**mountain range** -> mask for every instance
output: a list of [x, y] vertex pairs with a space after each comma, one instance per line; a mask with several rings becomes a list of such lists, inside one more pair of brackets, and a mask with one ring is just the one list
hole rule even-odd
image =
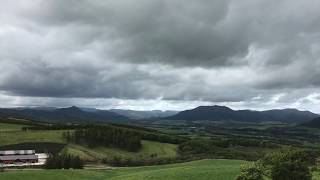
[[320, 116], [320, 115], [307, 111], [300, 111], [296, 109], [280, 109], [264, 111], [240, 110], [234, 110], [230, 108], [223, 106], [201, 106], [194, 109], [184, 111], [180, 112], [175, 115], [164, 118], [170, 120], [180, 120], [195, 121], [199, 120], [216, 121], [224, 121], [222, 120], [230, 121], [253, 122], [272, 122], [295, 123], [300, 123], [309, 121]]
[[0, 117], [5, 118], [20, 118], [33, 120], [38, 121], [50, 122], [59, 123], [65, 123], [70, 122], [74, 123], [85, 122], [110, 122], [119, 121], [121, 122], [130, 120], [125, 116], [120, 115], [116, 113], [105, 110], [86, 111], [74, 106], [66, 108], [26, 108], [4, 109], [0, 109]]
[[228, 107], [222, 106], [201, 106], [194, 109], [179, 112], [175, 111], [139, 111], [115, 109], [107, 110], [102, 110], [91, 108], [79, 108], [75, 106], [65, 108], [46, 107], [30, 108], [18, 108], [6, 109], [4, 108], [0, 109], [0, 118], [17, 118], [56, 123], [79, 123], [102, 122], [124, 122], [153, 119], [174, 120], [199, 121], [203, 120], [208, 121], [227, 121], [250, 122], [272, 122], [295, 123], [305, 123], [319, 117], [320, 115], [307, 111], [300, 111], [296, 109], [280, 109], [264, 111], [240, 110], [234, 110]]

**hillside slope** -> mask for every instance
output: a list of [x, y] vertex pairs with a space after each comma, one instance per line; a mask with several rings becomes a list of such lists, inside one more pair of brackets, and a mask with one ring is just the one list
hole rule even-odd
[[[38, 152], [54, 151], [55, 153], [57, 148], [60, 150], [63, 148], [64, 153], [69, 153], [73, 155], [77, 155], [87, 162], [95, 163], [100, 162], [104, 159], [113, 159], [114, 157], [129, 158], [133, 160], [137, 160], [150, 159], [151, 157], [162, 158], [172, 158], [177, 156], [177, 144], [164, 143], [155, 141], [142, 140], [142, 147], [136, 152], [130, 152], [120, 148], [109, 146], [105, 146], [89, 147], [86, 145], [67, 142], [65, 138], [63, 138], [63, 133], [72, 131], [74, 130], [31, 130], [25, 131], [21, 129], [26, 125], [14, 124], [0, 123], [1, 132], [0, 137], [0, 149], [4, 150], [9, 149], [18, 149], [24, 147], [21, 149], [37, 149]], [[43, 146], [44, 144], [49, 146]]]

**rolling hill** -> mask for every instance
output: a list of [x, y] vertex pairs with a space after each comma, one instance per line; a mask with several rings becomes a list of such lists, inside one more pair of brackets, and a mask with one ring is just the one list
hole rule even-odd
[[198, 120], [219, 121], [227, 120], [229, 121], [252, 122], [263, 122], [270, 121], [274, 122], [293, 123], [300, 123], [308, 121], [315, 118], [319, 117], [320, 115], [307, 111], [300, 111], [296, 109], [289, 109], [261, 111], [243, 110], [234, 110], [230, 108], [223, 106], [201, 106], [194, 109], [190, 110], [183, 111], [175, 115], [166, 118], [164, 119], [171, 120], [181, 120], [194, 121]]

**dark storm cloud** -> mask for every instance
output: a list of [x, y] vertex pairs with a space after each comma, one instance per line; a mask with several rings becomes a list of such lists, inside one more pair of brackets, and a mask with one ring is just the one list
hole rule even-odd
[[[21, 14], [34, 20], [42, 25], [55, 26], [64, 26], [72, 24], [76, 24], [79, 26], [87, 25], [98, 28], [101, 32], [95, 32], [92, 41], [101, 39], [102, 46], [111, 49], [115, 58], [128, 61], [135, 63], [148, 62], [158, 62], [184, 66], [203, 65], [218, 65], [233, 64], [231, 57], [244, 56], [247, 52], [247, 48], [249, 44], [248, 35], [245, 31], [238, 30], [239, 26], [234, 29], [224, 24], [224, 20], [228, 14], [229, 1], [193, 1], [186, 3], [184, 1], [176, 0], [172, 1], [144, 0], [138, 3], [137, 2], [120, 0], [115, 2], [87, 1], [66, 1], [44, 1], [40, 3], [42, 8], [37, 11], [24, 11]], [[108, 47], [109, 43], [113, 47]]]
[[[155, 77], [147, 73], [125, 65], [101, 65], [102, 67], [92, 67], [88, 64], [71, 64], [58, 67], [41, 60], [34, 60], [19, 65], [15, 71], [6, 75], [2, 82], [1, 89], [17, 94], [27, 96], [59, 97], [103, 97], [110, 98], [114, 97], [119, 98], [137, 98], [143, 94], [148, 98], [148, 93], [144, 91], [145, 87], [143, 86], [151, 81], [162, 83], [161, 76]], [[149, 88], [154, 86], [151, 82]], [[164, 82], [163, 86], [167, 85]], [[155, 98], [154, 96], [149, 98]]]
[[[299, 1], [285, 0], [246, 0], [242, 1], [232, 0], [204, 0], [200, 1], [164, 0], [141, 0], [137, 1], [125, 0], [112, 1], [88, 0], [36, 0], [31, 3], [23, 0], [14, 1], [4, 0], [0, 10], [0, 65], [2, 71], [0, 75], [0, 91], [7, 95], [16, 96], [74, 98], [158, 99], [179, 101], [228, 102], [239, 103], [243, 106], [267, 103], [271, 106], [276, 103], [290, 104], [304, 102], [317, 102], [318, 94], [320, 69], [320, 2], [312, 0]], [[288, 91], [296, 92], [289, 96]]]
[[86, 26], [93, 27], [86, 33], [91, 34], [92, 41], [98, 40], [106, 49], [114, 51], [112, 55], [118, 59], [139, 63], [144, 62], [159, 62], [185, 66], [208, 66], [240, 64], [239, 59], [247, 54], [250, 46], [255, 45], [260, 48], [272, 51], [266, 64], [288, 64], [302, 51], [310, 51], [310, 42], [317, 42], [318, 36], [320, 19], [316, 8], [318, 3], [311, 0], [302, 2], [296, 1], [267, 1], [261, 0], [255, 1], [251, 0], [241, 1], [191, 1], [187, 2], [179, 0], [167, 1], [149, 0], [142, 0], [138, 3], [134, 1], [123, 0], [115, 1], [94, 1], [84, 0], [78, 1], [72, 0], [67, 2], [60, 0], [56, 1], [51, 0], [47, 1], [41, 1], [37, 4], [39, 8], [24, 9], [19, 14], [45, 26], [67, 26], [71, 24], [81, 29]]

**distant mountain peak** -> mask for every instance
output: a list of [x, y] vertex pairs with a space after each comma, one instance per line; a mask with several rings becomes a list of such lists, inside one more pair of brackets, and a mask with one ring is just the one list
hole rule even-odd
[[211, 106], [200, 106], [194, 109], [208, 109], [215, 110], [213, 109], [224, 110], [233, 110], [231, 108], [224, 106], [215, 105]]
[[212, 106], [200, 106], [192, 110], [192, 111], [196, 111], [204, 113], [214, 112], [229, 113], [234, 112], [232, 111], [235, 111], [230, 108], [225, 106], [221, 106], [216, 105]]
[[223, 106], [213, 105], [215, 106], [200, 106], [194, 109], [183, 111], [175, 115], [165, 118], [172, 120], [183, 120], [196, 121], [200, 120], [217, 121], [230, 121], [253, 122], [267, 122], [265, 121], [275, 122], [298, 123], [305, 122], [314, 118], [319, 117], [319, 115], [308, 111], [300, 111], [296, 109], [279, 109], [264, 111], [239, 110], [233, 110], [229, 107]]
[[61, 108], [56, 110], [69, 111], [78, 112], [82, 112], [82, 110], [76, 106], [70, 106], [72, 107]]

